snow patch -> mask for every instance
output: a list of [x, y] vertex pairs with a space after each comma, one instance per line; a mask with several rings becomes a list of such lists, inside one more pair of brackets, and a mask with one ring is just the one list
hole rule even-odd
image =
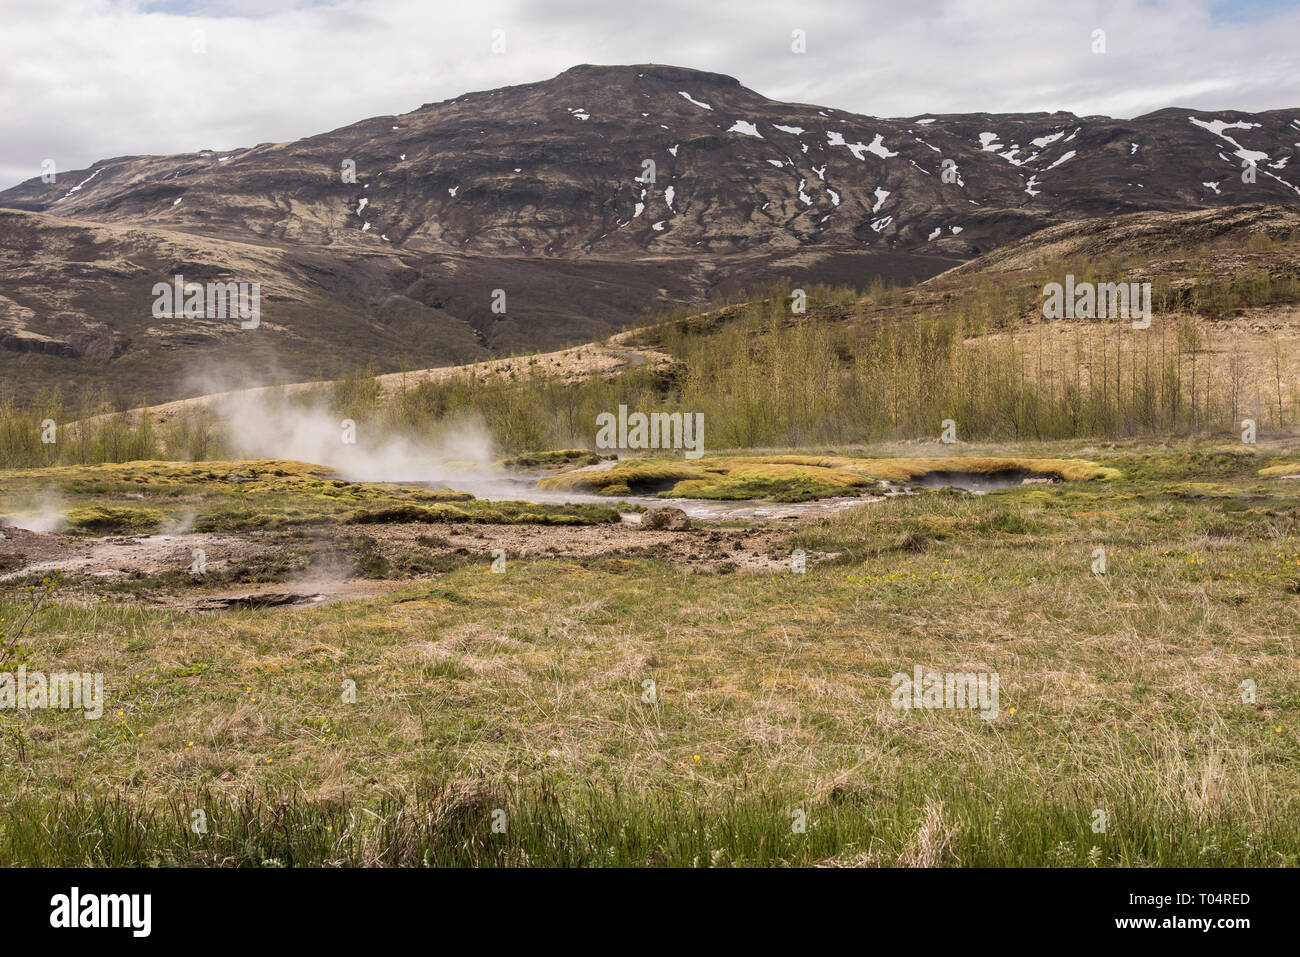
[[1259, 123], [1236, 122], [1230, 123], [1220, 120], [1205, 121], [1194, 117], [1188, 117], [1189, 121], [1195, 125], [1205, 129], [1236, 148], [1234, 155], [1253, 164], [1258, 164], [1269, 159], [1268, 153], [1247, 149], [1231, 137], [1227, 135], [1225, 131], [1238, 129], [1247, 130], [1260, 127]]
[[736, 120], [726, 132], [737, 132], [754, 137], [763, 138], [759, 132], [755, 124], [741, 120]]
[[83, 188], [88, 183], [103, 171], [103, 168], [95, 171], [88, 177], [80, 183], [70, 189], [61, 199], [66, 199]]
[[1208, 121], [1202, 120], [1195, 117], [1188, 117], [1189, 121], [1195, 125], [1208, 130], [1215, 135], [1225, 139], [1230, 139], [1224, 136], [1224, 130], [1235, 129], [1246, 130], [1259, 127], [1260, 124], [1241, 121], [1231, 123], [1217, 119]]
[[788, 126], [777, 124], [773, 124], [773, 127], [777, 130], [798, 136], [805, 132], [804, 128], [796, 126]]
[[1047, 167], [1045, 171], [1051, 170], [1064, 163], [1076, 156], [1076, 151], [1071, 150], [1064, 154], [1053, 163]]
[[886, 149], [883, 143], [883, 136], [877, 133], [872, 143], [866, 147], [866, 150], [875, 154], [883, 158], [888, 158], [899, 155]]
[[846, 146], [858, 160], [865, 160], [864, 152], [870, 152], [883, 158], [888, 158], [899, 155], [895, 152], [889, 151], [883, 144], [883, 138], [881, 134], [877, 134], [870, 145], [860, 143], [849, 144], [839, 131], [827, 131], [826, 136], [830, 146]]
[[712, 110], [712, 106], [704, 102], [696, 100], [686, 91], [678, 91], [679, 95], [688, 101], [697, 106], [705, 109]]
[[878, 187], [874, 191], [877, 200], [872, 209], [873, 214], [879, 211], [887, 199], [891, 194], [891, 192], [882, 188]]
[[1264, 174], [1274, 179], [1284, 186], [1285, 186], [1294, 191], [1300, 196], [1300, 188], [1276, 175], [1276, 174], [1263, 170]]

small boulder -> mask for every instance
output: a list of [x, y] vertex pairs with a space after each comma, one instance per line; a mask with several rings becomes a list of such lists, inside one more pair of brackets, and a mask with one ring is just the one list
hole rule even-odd
[[649, 509], [642, 517], [642, 527], [653, 529], [662, 529], [674, 531], [683, 531], [691, 528], [691, 521], [682, 509], [668, 506]]

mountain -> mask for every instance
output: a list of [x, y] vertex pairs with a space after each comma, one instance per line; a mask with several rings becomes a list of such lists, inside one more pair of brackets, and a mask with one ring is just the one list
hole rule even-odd
[[[45, 183], [39, 177], [0, 193], [0, 359], [7, 379], [26, 389], [55, 381], [94, 384], [156, 401], [198, 391], [186, 374], [213, 363], [236, 364], [250, 377], [326, 378], [370, 361], [378, 371], [425, 367], [589, 340], [625, 326], [646, 310], [699, 303], [717, 291], [787, 277], [793, 285], [923, 279], [1059, 222], [1139, 211], [1179, 211], [1255, 202], [1300, 206], [1300, 109], [1256, 114], [1168, 109], [1130, 120], [1062, 113], [932, 115], [890, 120], [767, 99], [728, 76], [668, 66], [578, 66], [546, 81], [467, 95], [292, 142], [236, 150], [108, 159]], [[253, 331], [228, 321], [154, 317], [152, 289], [179, 273], [196, 282], [235, 280], [263, 284], [262, 325]], [[505, 314], [492, 311], [495, 290], [505, 292]], [[1254, 182], [1243, 182], [1242, 161], [1254, 162]]]

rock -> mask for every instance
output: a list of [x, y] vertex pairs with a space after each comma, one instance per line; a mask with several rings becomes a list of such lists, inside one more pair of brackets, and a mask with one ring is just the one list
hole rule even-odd
[[683, 531], [691, 528], [691, 521], [682, 509], [668, 506], [649, 509], [642, 517], [642, 528], [663, 529], [674, 531]]

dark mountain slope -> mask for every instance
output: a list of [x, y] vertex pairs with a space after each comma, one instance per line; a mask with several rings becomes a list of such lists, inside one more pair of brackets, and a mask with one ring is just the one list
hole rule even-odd
[[[786, 277], [794, 284], [922, 279], [1056, 222], [1137, 211], [1178, 211], [1253, 202], [1300, 206], [1300, 110], [1250, 114], [1171, 109], [1127, 121], [1067, 114], [963, 115], [878, 119], [826, 108], [772, 101], [724, 76], [668, 66], [574, 67], [549, 81], [476, 93], [292, 142], [229, 151], [105, 160], [46, 184], [37, 178], [0, 194], [0, 206], [27, 212], [0, 217], [0, 358], [6, 378], [25, 387], [89, 377], [146, 389], [154, 400], [184, 393], [174, 370], [204, 360], [206, 335], [231, 362], [277, 363], [287, 377], [304, 378], [371, 361], [384, 371], [583, 341], [625, 325], [646, 309], [701, 301], [720, 288]], [[189, 320], [153, 319], [150, 290], [182, 267], [191, 281], [219, 277], [267, 284], [263, 328], [249, 333], [229, 324], [195, 329]], [[1242, 183], [1242, 159], [1255, 161], [1255, 183]], [[496, 289], [506, 292], [506, 314], [490, 310]], [[654, 182], [644, 182], [647, 159], [654, 162]]]

